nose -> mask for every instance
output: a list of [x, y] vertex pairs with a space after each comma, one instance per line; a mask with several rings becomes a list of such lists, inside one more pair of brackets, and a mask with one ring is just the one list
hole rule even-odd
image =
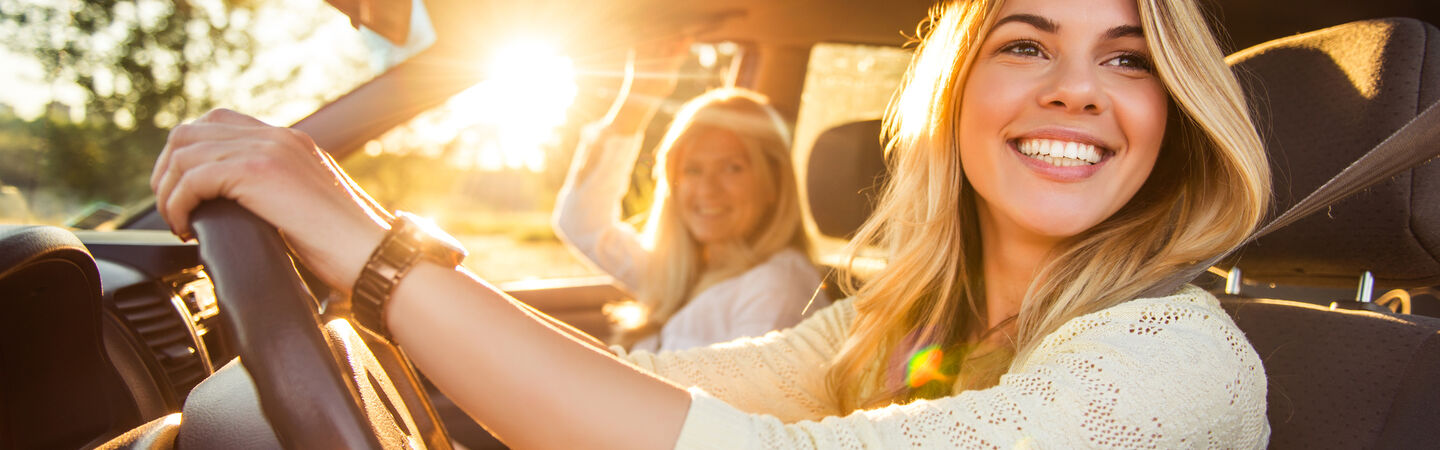
[[1108, 98], [1098, 78], [1098, 66], [1077, 60], [1060, 64], [1049, 74], [1047, 82], [1038, 99], [1043, 107], [1060, 109], [1072, 114], [1097, 114], [1109, 108]]
[[695, 174], [690, 177], [690, 184], [694, 193], [703, 198], [714, 196], [723, 190], [720, 178], [714, 170], [703, 170], [699, 173]]

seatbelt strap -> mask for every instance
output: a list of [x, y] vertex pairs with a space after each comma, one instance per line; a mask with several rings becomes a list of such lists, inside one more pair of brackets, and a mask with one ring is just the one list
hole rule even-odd
[[1331, 205], [1351, 195], [1389, 178], [1402, 171], [1420, 164], [1440, 154], [1440, 102], [1436, 102], [1303, 199], [1253, 233], [1240, 244], [1211, 258], [1197, 263], [1173, 274], [1142, 293], [1138, 298], [1168, 296], [1230, 254], [1261, 237]]

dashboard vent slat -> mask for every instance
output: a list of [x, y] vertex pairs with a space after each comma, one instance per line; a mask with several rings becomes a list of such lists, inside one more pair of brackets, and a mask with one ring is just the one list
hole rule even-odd
[[175, 392], [175, 398], [182, 403], [192, 388], [209, 375], [205, 362], [201, 360], [203, 353], [198, 346], [204, 345], [195, 336], [190, 312], [183, 303], [173, 299], [168, 289], [160, 283], [128, 287], [118, 290], [114, 296], [114, 304], [118, 312], [149, 350], [163, 372], [165, 380]]

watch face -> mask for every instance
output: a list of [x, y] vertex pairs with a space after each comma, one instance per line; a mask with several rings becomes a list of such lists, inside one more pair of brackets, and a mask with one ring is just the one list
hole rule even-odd
[[414, 227], [412, 235], [422, 248], [422, 252], [427, 258], [454, 266], [460, 264], [468, 253], [457, 240], [441, 229], [432, 220], [403, 211], [396, 211], [397, 225], [401, 222], [407, 222], [409, 226]]

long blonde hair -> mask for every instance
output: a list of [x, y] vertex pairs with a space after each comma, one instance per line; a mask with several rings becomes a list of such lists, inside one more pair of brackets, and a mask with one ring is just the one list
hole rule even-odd
[[685, 303], [701, 281], [700, 253], [697, 243], [683, 223], [673, 191], [684, 153], [692, 140], [711, 131], [731, 132], [743, 145], [757, 180], [770, 181], [763, 185], [763, 195], [774, 200], [745, 240], [736, 243], [735, 260], [721, 261], [718, 267], [705, 267], [709, 279], [724, 279], [744, 272], [780, 250], [793, 248], [809, 256], [810, 244], [802, 226], [798, 193], [790, 151], [791, 135], [784, 120], [763, 95], [745, 89], [725, 88], [710, 91], [688, 102], [679, 110], [656, 151], [654, 199], [642, 232], [642, 241], [652, 252], [649, 265], [636, 293], [637, 299], [649, 312], [646, 326], [626, 332], [617, 329], [617, 342], [626, 344], [655, 331]]
[[921, 42], [886, 115], [887, 161], [892, 175], [873, 214], [850, 243], [851, 262], [863, 247], [876, 246], [888, 252], [887, 267], [858, 287], [845, 282], [857, 314], [848, 337], [827, 374], [831, 392], [844, 411], [949, 394], [958, 390], [993, 386], [1001, 373], [1024, 359], [1043, 338], [1073, 318], [1129, 301], [1162, 278], [1241, 242], [1265, 215], [1270, 183], [1269, 167], [1239, 84], [1227, 66], [1201, 11], [1192, 0], [1137, 0], [1143, 31], [1155, 68], [1171, 99], [1166, 135], [1155, 168], [1138, 193], [1117, 213], [1055, 248], [1028, 287], [1017, 319], [1013, 346], [1000, 358], [989, 358], [994, 370], [978, 370], [940, 392], [919, 392], [893, 382], [901, 375], [894, 363], [927, 345], [964, 352], [986, 333], [985, 292], [974, 192], [964, 177], [959, 158], [957, 126], [965, 79], [1005, 0], [958, 0], [936, 8], [920, 29]]

